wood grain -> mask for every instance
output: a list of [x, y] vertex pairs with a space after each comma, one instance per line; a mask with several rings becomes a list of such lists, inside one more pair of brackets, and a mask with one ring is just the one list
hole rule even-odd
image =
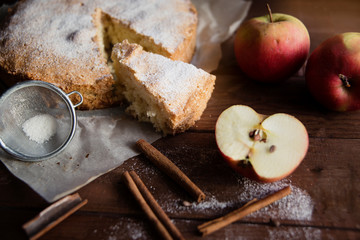
[[[207, 196], [205, 203], [183, 206], [183, 201], [192, 201], [191, 197], [179, 186], [140, 155], [128, 160], [120, 167], [98, 178], [79, 190], [79, 194], [88, 200], [88, 204], [46, 234], [40, 239], [159, 239], [159, 235], [146, 220], [145, 216], [121, 181], [121, 175], [126, 171], [135, 170], [148, 187], [153, 196], [179, 229], [186, 239], [356, 239], [360, 239], [360, 112], [337, 113], [328, 110], [317, 104], [307, 90], [303, 70], [281, 84], [271, 85], [256, 83], [247, 78], [237, 67], [233, 51], [233, 37], [222, 45], [223, 57], [218, 69], [214, 73], [217, 77], [215, 90], [202, 117], [190, 131], [176, 136], [163, 138], [155, 142], [154, 146], [177, 165]], [[260, 214], [251, 214], [239, 221], [204, 238], [197, 233], [196, 227], [205, 222], [235, 210], [247, 202], [250, 195], [262, 197], [273, 192], [258, 186], [237, 174], [228, 167], [218, 152], [214, 136], [214, 128], [217, 118], [222, 111], [234, 104], [245, 104], [264, 114], [283, 112], [294, 115], [303, 122], [309, 132], [310, 142], [308, 154], [299, 167], [284, 183], [291, 185], [295, 191], [308, 205], [299, 209], [305, 210], [309, 213], [303, 218], [303, 212], [294, 213], [282, 205], [275, 205]], [[270, 3], [272, 11], [287, 13], [297, 17], [303, 21], [310, 33], [312, 51], [325, 39], [337, 33], [352, 31], [360, 32], [360, 2], [356, 0], [326, 1], [297, 0], [287, 1], [277, 0], [267, 1], [259, 0], [253, 2], [247, 18], [263, 15], [266, 11], [266, 2]], [[10, 174], [4, 165], [0, 163], [0, 239], [27, 239], [25, 234], [20, 226], [49, 205], [24, 183]], [[290, 198], [284, 203], [291, 203], [300, 199]], [[274, 221], [280, 223], [279, 227], [274, 226]]]

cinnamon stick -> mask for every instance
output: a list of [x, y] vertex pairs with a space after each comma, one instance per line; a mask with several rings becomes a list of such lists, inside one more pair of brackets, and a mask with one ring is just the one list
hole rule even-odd
[[151, 161], [156, 166], [176, 182], [181, 186], [191, 195], [199, 202], [203, 201], [205, 198], [205, 194], [178, 168], [175, 164], [159, 151], [149, 143], [142, 139], [141, 139], [136, 143], [138, 147]]
[[147, 203], [142, 195], [139, 190], [134, 181], [130, 175], [127, 171], [123, 174], [123, 180], [133, 195], [140, 206], [147, 216], [150, 221], [164, 239], [172, 239], [171, 235], [162, 223], [155, 214], [151, 208]]
[[153, 196], [140, 178], [134, 171], [130, 171], [130, 175], [134, 181], [140, 192], [148, 204], [159, 219], [167, 229], [171, 235], [174, 239], [183, 240], [184, 238], [176, 226], [172, 223], [170, 219], [157, 202]]
[[291, 188], [288, 186], [283, 189], [264, 198], [259, 200], [253, 200], [246, 204], [241, 208], [230, 213], [224, 216], [210, 221], [198, 226], [198, 229], [203, 236], [210, 234], [234, 222], [239, 220], [247, 215], [264, 207], [286, 196], [291, 193]]
[[243, 211], [244, 208], [250, 205], [258, 200], [256, 197], [238, 209], [233, 211], [222, 217], [220, 217], [216, 219], [206, 222], [199, 226], [198, 227], [199, 231], [200, 230], [199, 228], [203, 229], [208, 228], [206, 227], [216, 224], [214, 223], [219, 223], [224, 221], [225, 219], [231, 217], [229, 216], [234, 216], [239, 213], [237, 212]]
[[76, 193], [72, 195], [69, 195], [54, 203], [42, 211], [34, 218], [23, 225], [22, 227], [28, 236], [30, 240], [35, 240], [42, 236], [79, 209], [87, 203], [88, 199], [82, 200], [79, 194]]

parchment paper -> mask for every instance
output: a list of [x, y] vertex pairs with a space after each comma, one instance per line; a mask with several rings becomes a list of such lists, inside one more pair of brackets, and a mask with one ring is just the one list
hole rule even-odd
[[[135, 142], [141, 138], [153, 142], [161, 137], [160, 133], [156, 133], [150, 124], [140, 123], [124, 113], [124, 109], [118, 107], [104, 110], [82, 111], [77, 111], [78, 125], [75, 136], [69, 145], [62, 153], [51, 159], [32, 163], [15, 160], [0, 149], [0, 158], [9, 171], [28, 185], [48, 202], [52, 202], [80, 188], [101, 175], [119, 166], [126, 160], [138, 154], [134, 146]], [[210, 0], [192, 0], [199, 13], [199, 20], [196, 51], [192, 63], [196, 66], [210, 72], [217, 68], [221, 57], [221, 44], [231, 36], [245, 17], [250, 6], [251, 1], [231, 0], [224, 1]]]

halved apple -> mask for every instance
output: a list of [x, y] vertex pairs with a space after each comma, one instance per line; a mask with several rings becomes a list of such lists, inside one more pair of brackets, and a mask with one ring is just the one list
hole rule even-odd
[[250, 107], [242, 105], [234, 105], [222, 112], [217, 121], [215, 129], [216, 142], [221, 153], [230, 166], [242, 175], [252, 179], [264, 182], [273, 182], [284, 178], [291, 174], [299, 165], [304, 158], [307, 152], [309, 143], [307, 130], [301, 122], [293, 116], [283, 113], [279, 113], [269, 116], [259, 114]]

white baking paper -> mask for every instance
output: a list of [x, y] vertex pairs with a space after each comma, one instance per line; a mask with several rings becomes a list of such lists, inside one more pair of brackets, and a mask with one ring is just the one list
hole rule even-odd
[[[150, 124], [140, 123], [124, 113], [124, 109], [119, 107], [105, 110], [83, 111], [77, 111], [78, 125], [75, 136], [69, 145], [62, 153], [51, 159], [39, 162], [24, 162], [15, 160], [0, 149], [0, 158], [9, 171], [28, 185], [48, 202], [52, 202], [80, 188], [105, 173], [119, 166], [126, 160], [138, 154], [135, 148], [135, 142], [141, 138], [153, 143], [162, 136], [155, 132]], [[199, 13], [199, 20], [196, 51], [192, 63], [196, 66], [210, 72], [216, 69], [221, 58], [221, 44], [231, 36], [245, 17], [250, 6], [251, 1], [231, 0], [226, 1], [208, 0], [192, 0]]]
[[222, 55], [221, 52], [221, 43], [227, 40], [234, 33], [246, 16], [251, 5], [251, 1], [237, 0], [191, 0], [196, 7], [199, 16], [197, 40], [196, 48], [197, 50], [192, 61], [192, 64], [209, 72], [216, 70], [220, 61]]
[[135, 147], [136, 141], [142, 138], [151, 143], [161, 136], [155, 132], [150, 124], [139, 123], [125, 113], [122, 108], [112, 108], [112, 109], [88, 111], [77, 111], [78, 121], [78, 125], [73, 139], [66, 149], [58, 155], [50, 159], [39, 162], [25, 162], [13, 159], [3, 152], [0, 153], [0, 157], [2, 161], [13, 174], [26, 183], [47, 201], [52, 202], [78, 189], [91, 181], [97, 177], [115, 168], [120, 165], [127, 159], [137, 154]]

